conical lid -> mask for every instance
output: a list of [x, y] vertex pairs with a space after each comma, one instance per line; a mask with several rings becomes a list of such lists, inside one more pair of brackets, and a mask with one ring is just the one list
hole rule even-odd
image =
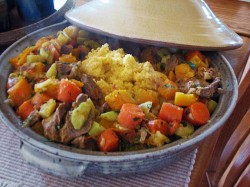
[[242, 45], [242, 39], [215, 16], [203, 0], [93, 0], [77, 8], [68, 11], [65, 15], [66, 19], [71, 23], [80, 27], [102, 34], [131, 41], [161, 46], [176, 47], [184, 49], [215, 50], [226, 50], [238, 48]]

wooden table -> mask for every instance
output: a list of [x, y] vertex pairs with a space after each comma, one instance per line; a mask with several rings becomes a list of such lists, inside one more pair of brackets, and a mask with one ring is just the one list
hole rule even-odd
[[[241, 78], [244, 69], [249, 58], [250, 46], [250, 26], [249, 22], [250, 18], [250, 3], [242, 2], [234, 0], [205, 0], [215, 14], [225, 23], [241, 36], [244, 42], [242, 47], [238, 49], [224, 52], [221, 53], [225, 56], [232, 66], [239, 81]], [[189, 186], [192, 187], [202, 186], [205, 187], [209, 185], [205, 179], [205, 173], [206, 169], [209, 165], [211, 158], [213, 149], [218, 137], [220, 132], [219, 131], [214, 134], [208, 138], [199, 146], [195, 164], [192, 172], [191, 181]]]

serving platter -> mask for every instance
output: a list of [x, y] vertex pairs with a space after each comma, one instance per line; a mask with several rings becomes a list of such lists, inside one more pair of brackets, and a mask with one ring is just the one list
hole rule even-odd
[[150, 0], [146, 1], [142, 0], [118, 0], [114, 1], [108, 0], [94, 0], [65, 13], [65, 16], [68, 21], [73, 24], [86, 29], [103, 34], [121, 39], [147, 44], [162, 46], [175, 47], [183, 49], [190, 49], [214, 51], [219, 51], [233, 49], [240, 47], [242, 44], [242, 39], [215, 16], [206, 3], [202, 0], [167, 0], [169, 1], [161, 0]]
[[137, 173], [143, 173], [158, 169], [165, 166], [172, 164], [183, 157], [196, 148], [203, 141], [223, 125], [231, 113], [236, 103], [238, 87], [236, 78], [232, 69], [229, 63], [223, 56], [216, 52], [208, 52], [208, 57], [212, 59], [212, 66], [216, 68], [221, 72], [223, 93], [219, 100], [218, 105], [209, 122], [194, 132], [194, 134], [187, 139], [181, 139], [172, 143], [160, 147], [144, 150], [124, 152], [114, 152], [106, 153], [79, 149], [51, 142], [42, 136], [37, 134], [29, 128], [23, 128], [20, 120], [10, 106], [5, 103], [7, 98], [6, 91], [6, 84], [8, 76], [12, 69], [11, 64], [7, 61], [18, 54], [26, 47], [34, 44], [36, 40], [44, 36], [53, 35], [70, 24], [67, 22], [63, 22], [39, 30], [28, 35], [22, 38], [9, 47], [0, 57], [1, 62], [0, 67], [0, 76], [1, 80], [0, 87], [0, 118], [8, 128], [14, 132], [20, 139], [20, 153], [27, 162], [45, 171], [55, 175], [71, 177], [80, 176], [84, 174], [98, 174], [127, 175]]

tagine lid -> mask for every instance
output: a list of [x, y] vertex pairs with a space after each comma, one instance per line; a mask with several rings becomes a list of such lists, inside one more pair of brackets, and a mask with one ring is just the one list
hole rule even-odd
[[220, 51], [233, 49], [241, 47], [243, 43], [242, 39], [226, 25], [216, 17], [204, 1], [200, 0], [156, 0], [93, 0], [81, 6], [66, 12], [65, 18], [72, 24], [91, 31], [120, 39], [153, 45], [173, 47], [185, 49], [210, 50]]

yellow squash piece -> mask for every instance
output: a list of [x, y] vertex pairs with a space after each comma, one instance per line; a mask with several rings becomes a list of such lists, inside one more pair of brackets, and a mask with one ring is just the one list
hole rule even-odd
[[194, 94], [185, 94], [181, 92], [176, 92], [175, 95], [174, 104], [178, 106], [188, 106], [194, 103], [198, 100], [198, 97]]

